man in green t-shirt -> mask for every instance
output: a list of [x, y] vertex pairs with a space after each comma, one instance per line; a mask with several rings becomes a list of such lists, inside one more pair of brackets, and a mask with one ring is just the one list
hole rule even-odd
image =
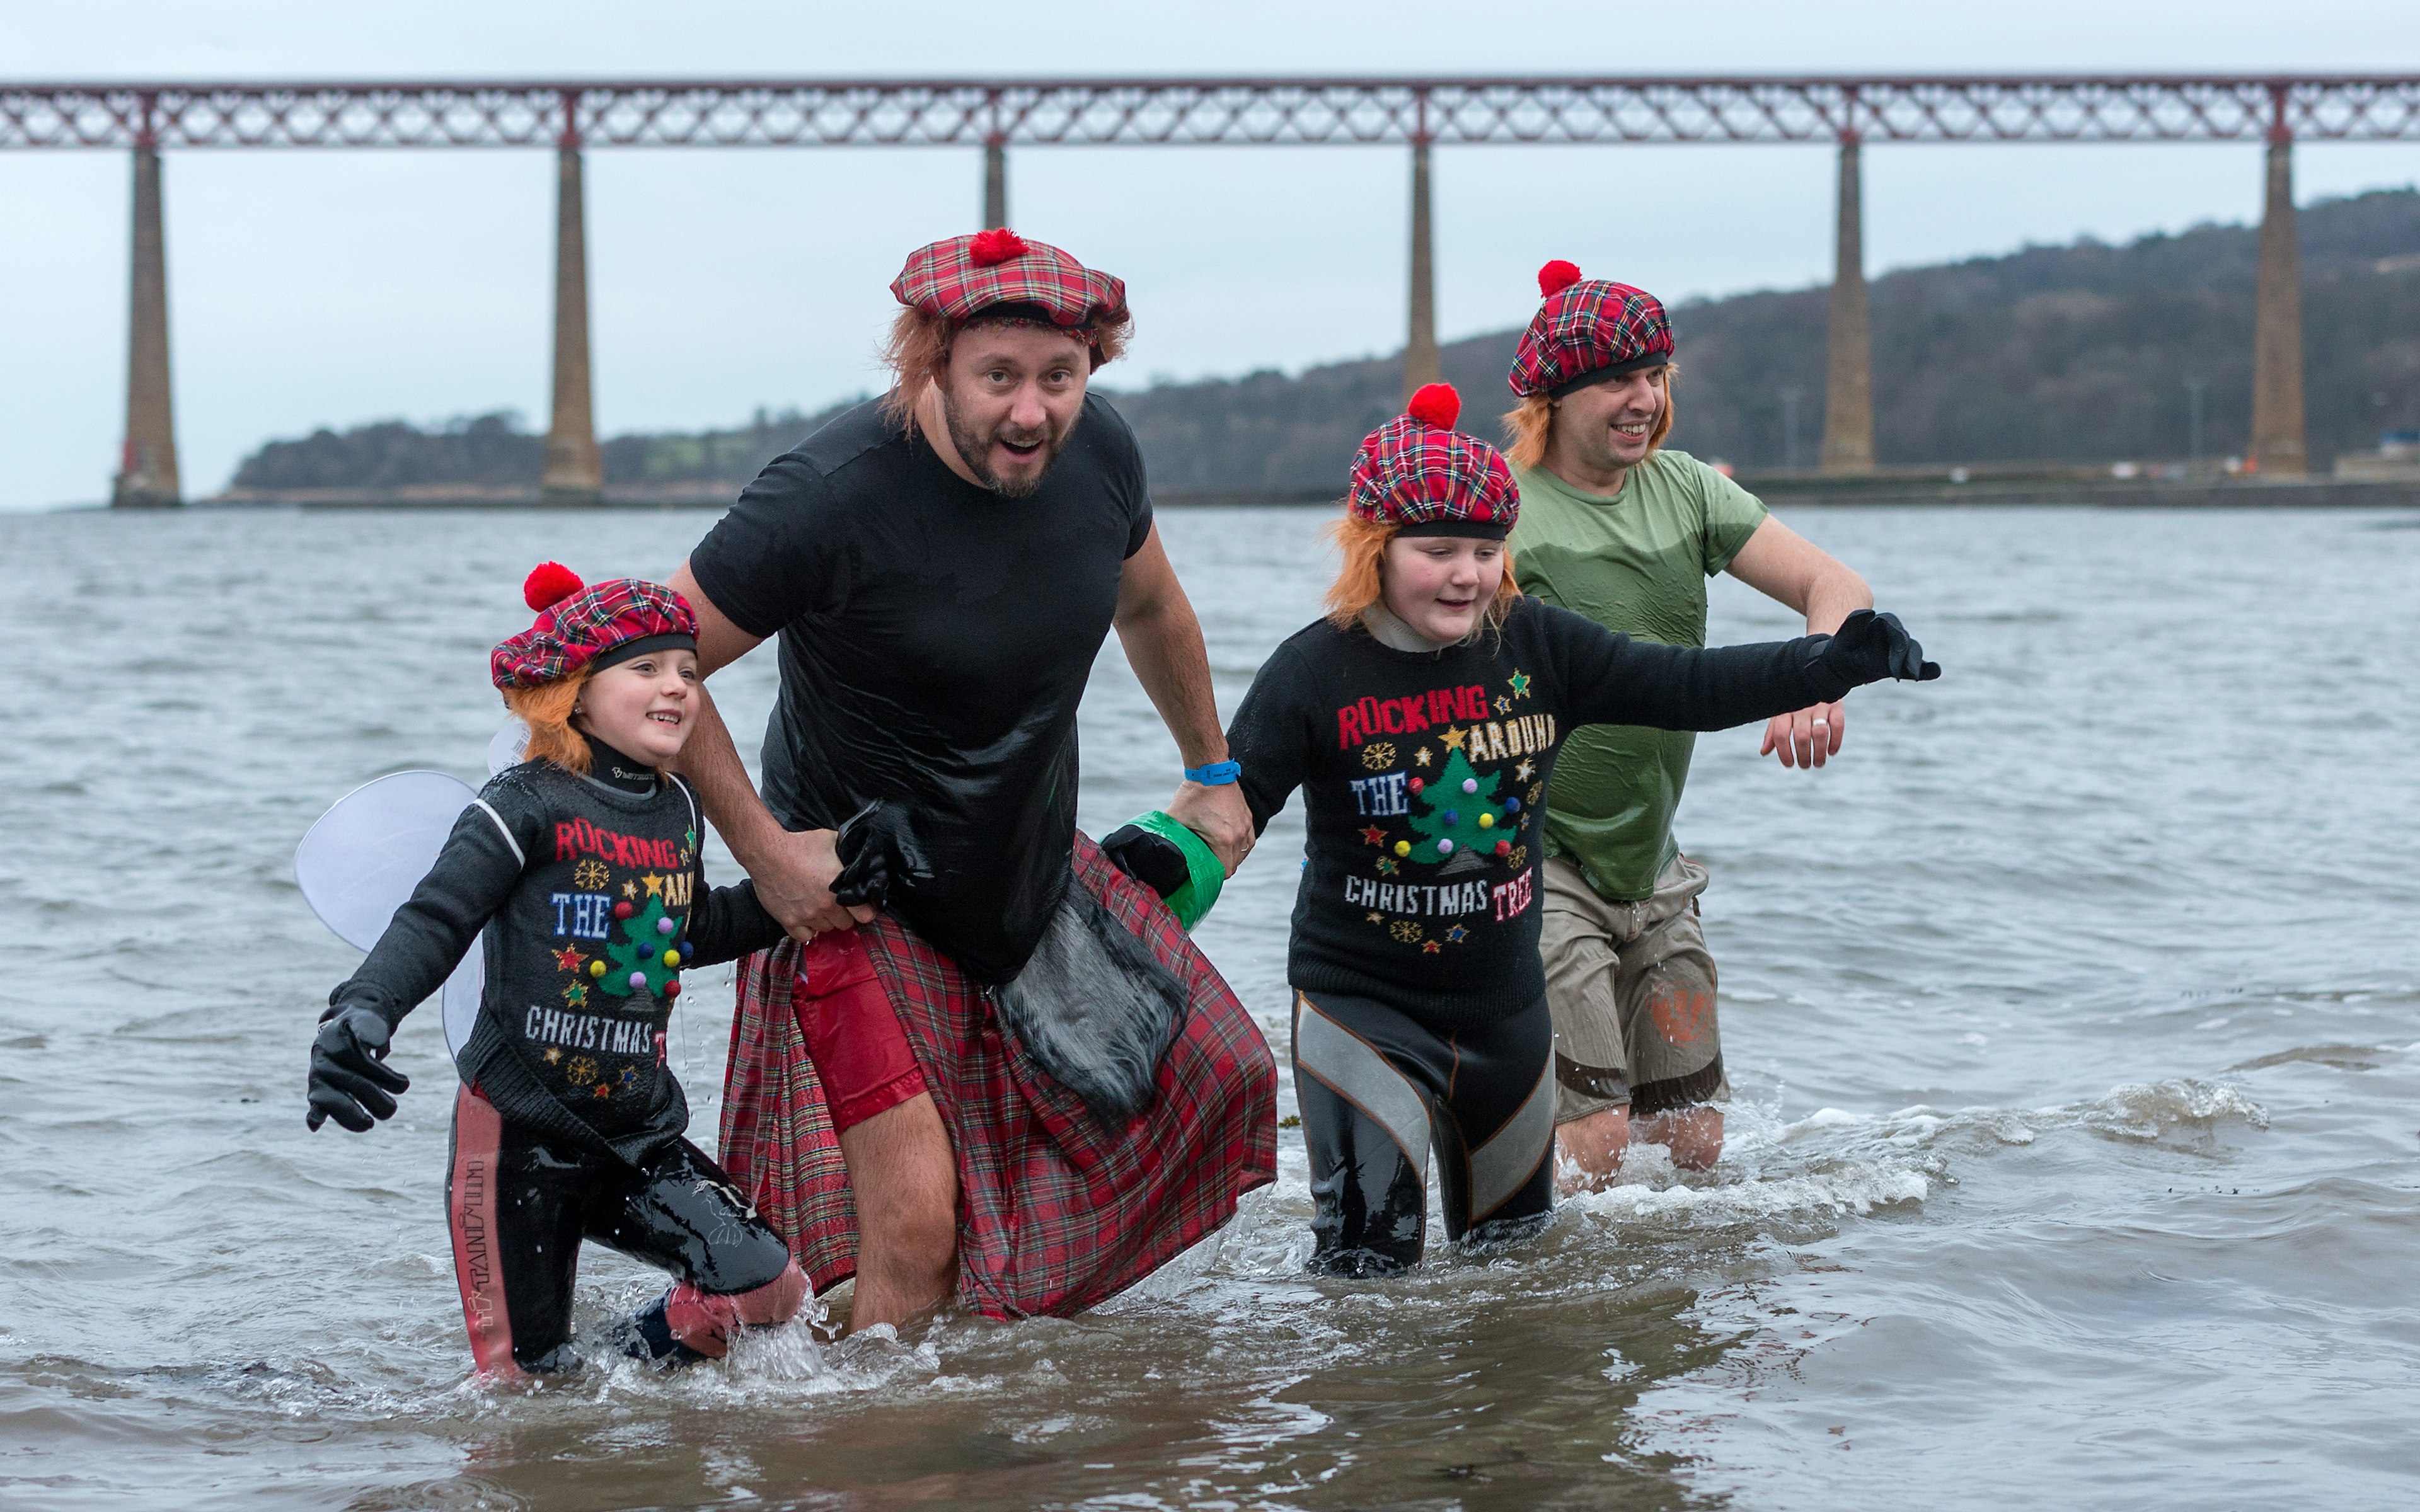
[[[1663, 306], [1644, 291], [1582, 275], [1560, 260], [1540, 270], [1542, 306], [1522, 340], [1510, 378], [1520, 404], [1508, 418], [1523, 507], [1509, 548], [1524, 591], [1643, 640], [1698, 647], [1705, 643], [1706, 579], [1724, 570], [1805, 616], [1808, 633], [1828, 633], [1873, 598], [1860, 576], [1770, 517], [1756, 498], [1688, 454], [1661, 449], [1672, 424], [1673, 344]], [[1727, 1094], [1715, 1011], [1715, 968], [1700, 927], [1698, 900], [1708, 872], [1680, 853], [1670, 829], [1694, 747], [1691, 733], [1593, 725], [1574, 732], [1564, 747], [1546, 799], [1543, 949], [1557, 1047], [1559, 1145], [1582, 1185], [1611, 1180], [1633, 1135], [1667, 1146], [1677, 1165], [1704, 1169], [1720, 1155]], [[1774, 718], [1761, 748], [1789, 767], [1818, 768], [1841, 748], [1844, 706], [1832, 702]]]

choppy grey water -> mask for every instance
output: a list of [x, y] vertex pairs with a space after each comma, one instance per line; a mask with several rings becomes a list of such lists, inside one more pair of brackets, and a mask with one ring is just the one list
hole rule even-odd
[[[2418, 528], [2376, 513], [1808, 512], [1795, 523], [1863, 570], [1949, 670], [1941, 684], [1859, 693], [1840, 763], [1812, 778], [1757, 762], [1753, 731], [1704, 738], [1680, 832], [1715, 877], [1706, 903], [1737, 1104], [1720, 1167], [1688, 1178], [1641, 1163], [1621, 1189], [1565, 1204], [1544, 1238], [1377, 1285], [1307, 1280], [1307, 1176], [1298, 1135], [1280, 1135], [1281, 1178], [1220, 1235], [1092, 1316], [826, 1344], [795, 1328], [671, 1380], [626, 1367], [531, 1395], [471, 1387], [441, 1203], [450, 1075], [433, 1011], [407, 1025], [397, 1054], [417, 1083], [396, 1121], [365, 1138], [303, 1132], [300, 1072], [315, 1010], [355, 959], [302, 906], [288, 870], [294, 842], [330, 800], [378, 773], [430, 765], [475, 779], [499, 716], [483, 671], [530, 563], [559, 554], [589, 572], [667, 573], [711, 520], [706, 514], [86, 514], [4, 517], [10, 759], [0, 920], [0, 1498], [9, 1505], [626, 1507], [755, 1500], [794, 1506], [1509, 1507], [2410, 1504], [2420, 1396], [2420, 1005]], [[1310, 616], [1325, 571], [1311, 511], [1164, 514], [1231, 708], [1266, 648]], [[1166, 796], [1176, 760], [1111, 643], [1086, 702], [1084, 821], [1095, 833]], [[1281, 1044], [1282, 943], [1300, 830], [1275, 836], [1202, 931], [1207, 949]], [[730, 1007], [727, 968], [685, 1000], [675, 1048], [710, 1145]], [[592, 1248], [582, 1279], [590, 1325], [660, 1283]], [[1715, 590], [1718, 640], [1789, 634], [1787, 615], [1725, 579]], [[738, 723], [760, 725], [772, 671], [763, 656], [719, 680]]]

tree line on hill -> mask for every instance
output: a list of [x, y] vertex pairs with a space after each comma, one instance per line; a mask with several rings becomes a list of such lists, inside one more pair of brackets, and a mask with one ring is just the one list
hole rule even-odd
[[[2209, 225], [2117, 246], [2086, 242], [1884, 274], [1869, 285], [1876, 454], [1885, 463], [2079, 462], [2186, 457], [2193, 380], [2203, 382], [2205, 455], [2242, 452], [2250, 430], [2256, 229]], [[2405, 189], [2313, 204], [2299, 214], [2308, 441], [2315, 465], [2377, 445], [2381, 431], [2420, 427], [2420, 193]], [[1141, 439], [1156, 486], [1214, 490], [1341, 487], [1345, 464], [1362, 435], [1395, 412], [1402, 395], [1399, 356], [1317, 367], [1294, 378], [1267, 371], [1231, 380], [1161, 386], [1117, 400]], [[1671, 310], [1679, 364], [1673, 446], [1756, 470], [1816, 464], [1823, 423], [1829, 289], [1821, 287], [1683, 302]], [[1464, 428], [1493, 438], [1518, 332], [1505, 331], [1450, 344], [1441, 352], [1444, 376], [1466, 394]]]
[[[457, 486], [485, 488], [535, 487], [544, 465], [544, 437], [529, 430], [520, 412], [504, 410], [422, 426], [396, 419], [334, 431], [324, 427], [303, 438], [268, 442], [240, 463], [230, 489], [263, 492]], [[738, 486], [836, 413], [860, 401], [853, 399], [811, 415], [793, 408], [776, 413], [760, 409], [750, 424], [728, 430], [628, 434], [605, 440], [598, 447], [608, 486]]]
[[[2242, 225], [2205, 225], [2114, 246], [2088, 240], [1884, 274], [1869, 285], [1876, 454], [1886, 464], [2181, 459], [2188, 454], [2192, 388], [2202, 389], [2205, 455], [2242, 452], [2249, 431], [2257, 230]], [[2420, 429], [2420, 191], [2405, 189], [2314, 203], [2299, 214], [2308, 441], [2315, 468], [2343, 452], [2372, 449], [2384, 431]], [[1359, 438], [1397, 411], [1402, 389], [1400, 355], [1223, 379], [1165, 384], [1109, 395], [1136, 430], [1156, 487], [1198, 492], [1311, 492], [1339, 487]], [[1671, 309], [1681, 367], [1673, 445], [1752, 470], [1814, 465], [1823, 430], [1828, 289], [1822, 287], [1686, 301]], [[502, 413], [425, 429], [396, 421], [269, 444], [243, 461], [234, 481], [239, 489], [535, 484], [543, 442]], [[726, 432], [620, 436], [603, 443], [608, 484], [737, 485], [845, 405], [811, 416], [789, 410]], [[1492, 437], [1517, 331], [1455, 341], [1442, 350], [1445, 377], [1466, 393], [1465, 428]]]

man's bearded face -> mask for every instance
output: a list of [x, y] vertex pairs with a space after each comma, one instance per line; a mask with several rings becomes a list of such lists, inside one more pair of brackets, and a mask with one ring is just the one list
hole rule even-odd
[[1658, 365], [1579, 389], [1557, 401], [1553, 424], [1558, 440], [1566, 437], [1591, 470], [1624, 470], [1642, 464], [1652, 449], [1652, 434], [1668, 401], [1668, 367]]
[[1090, 348], [1081, 337], [1026, 324], [980, 323], [960, 332], [954, 342], [941, 398], [950, 438], [969, 470], [985, 486], [1012, 499], [1035, 494], [1079, 419], [1090, 368]]

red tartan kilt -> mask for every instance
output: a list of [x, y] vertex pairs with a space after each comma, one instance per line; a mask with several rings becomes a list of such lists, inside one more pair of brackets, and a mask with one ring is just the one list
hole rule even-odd
[[[1260, 1029], [1156, 896], [1124, 875], [1079, 832], [1072, 858], [1076, 877], [1190, 987], [1190, 1015], [1160, 1068], [1157, 1099], [1120, 1131], [1104, 1130], [1073, 1094], [1049, 1080], [1001, 1029], [980, 988], [902, 923], [887, 915], [863, 930], [873, 965], [915, 1052], [956, 1153], [961, 1185], [959, 1267], [961, 1302], [993, 1318], [1075, 1313], [1112, 1296], [1227, 1222], [1240, 1196], [1275, 1180], [1275, 1066]], [[857, 1239], [853, 1200], [822, 1090], [795, 1017], [799, 946], [787, 941], [743, 963], [721, 1129], [721, 1162], [791, 1247], [819, 1292], [854, 1273]]]

